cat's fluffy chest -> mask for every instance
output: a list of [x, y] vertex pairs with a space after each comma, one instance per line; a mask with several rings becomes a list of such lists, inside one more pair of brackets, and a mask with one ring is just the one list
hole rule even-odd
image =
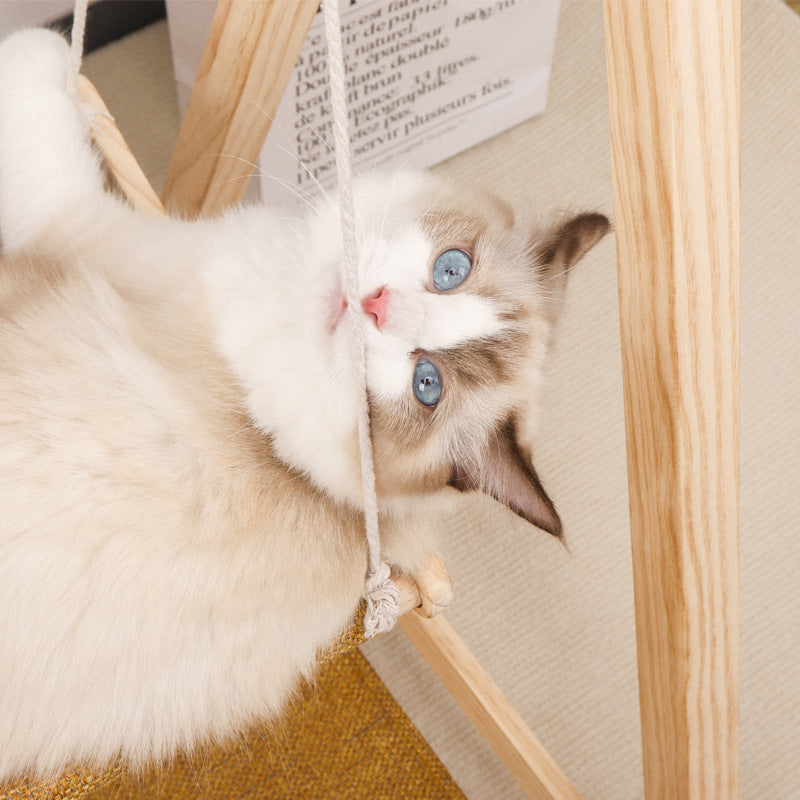
[[[253, 429], [225, 367], [198, 362], [199, 376], [184, 364], [181, 373], [142, 350], [124, 302], [104, 280], [74, 273], [52, 280], [51, 265], [25, 264], [32, 298], [17, 301], [0, 317], [0, 347], [8, 356], [0, 365], [0, 468], [3, 474], [3, 528], [15, 535], [0, 537], [0, 582], [21, 589], [6, 596], [5, 613], [14, 624], [2, 626], [2, 684], [16, 689], [0, 695], [0, 716], [56, 741], [68, 729], [80, 749], [66, 751], [104, 759], [147, 739], [149, 753], [166, 752], [209, 725], [221, 733], [243, 715], [275, 713], [294, 679], [314, 660], [316, 649], [345, 623], [361, 592], [365, 561], [359, 515], [339, 507], [276, 459], [266, 438]], [[26, 764], [26, 740], [18, 730], [11, 740], [0, 740], [7, 764]], [[40, 742], [43, 752], [38, 769], [57, 769], [65, 751]], [[137, 708], [168, 708], [176, 697], [195, 697], [156, 721]], [[29, 717], [35, 709], [64, 709], [39, 722]], [[87, 673], [91, 675], [92, 703], [82, 701]], [[98, 706], [115, 710], [99, 718]], [[15, 265], [2, 262], [8, 276]]]
[[355, 416], [359, 388], [353, 373], [341, 367], [341, 335], [346, 326], [341, 276], [332, 262], [336, 251], [328, 251], [309, 226], [294, 220], [282, 221], [280, 216], [254, 207], [219, 223], [199, 273], [205, 287], [211, 335], [245, 391], [246, 407], [259, 429], [269, 435], [283, 459], [308, 473], [317, 485], [341, 500], [358, 498]]

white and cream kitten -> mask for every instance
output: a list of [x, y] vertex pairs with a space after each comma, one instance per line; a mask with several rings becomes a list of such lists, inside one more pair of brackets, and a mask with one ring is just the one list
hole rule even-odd
[[[67, 46], [50, 31], [24, 31], [0, 44], [0, 534], [0, 782], [24, 773], [51, 774], [76, 761], [96, 765], [119, 755], [135, 765], [242, 729], [250, 720], [276, 714], [301, 675], [310, 675], [318, 653], [349, 623], [361, 596], [366, 563], [356, 431], [357, 382], [343, 313], [342, 260], [336, 203], [327, 200], [298, 221], [261, 207], [236, 209], [218, 219], [189, 221], [146, 216], [106, 191], [83, 111], [67, 92]], [[608, 228], [604, 216], [588, 213], [547, 226], [516, 220], [510, 208], [489, 195], [457, 187], [428, 175], [403, 173], [357, 184], [362, 321], [367, 336], [368, 381], [385, 558], [412, 574], [435, 542], [430, 503], [462, 490], [483, 489], [535, 524], [558, 536], [562, 526], [531, 465], [528, 439], [543, 363], [567, 271]]]

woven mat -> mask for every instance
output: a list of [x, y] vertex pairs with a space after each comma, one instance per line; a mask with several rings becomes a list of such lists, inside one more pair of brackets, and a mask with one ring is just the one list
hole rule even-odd
[[321, 669], [315, 685], [306, 687], [277, 726], [258, 728], [228, 746], [202, 749], [193, 757], [180, 757], [168, 768], [160, 768], [135, 777], [118, 768], [101, 778], [81, 772], [48, 786], [20, 786], [5, 794], [0, 788], [0, 800], [158, 800], [256, 798], [262, 800], [395, 800], [406, 797], [418, 800], [465, 800], [463, 794], [358, 650], [352, 650], [326, 663]]

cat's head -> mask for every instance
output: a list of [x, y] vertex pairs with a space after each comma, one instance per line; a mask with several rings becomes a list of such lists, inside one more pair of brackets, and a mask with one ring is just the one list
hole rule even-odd
[[[542, 529], [559, 536], [562, 524], [534, 469], [528, 445], [545, 361], [568, 270], [607, 232], [609, 221], [601, 214], [580, 214], [546, 222], [517, 218], [509, 207], [489, 193], [464, 188], [428, 174], [405, 173], [359, 180], [355, 193], [360, 276], [358, 320], [366, 335], [367, 379], [378, 493], [384, 508], [399, 499], [439, 492], [448, 488], [485, 491]], [[328, 366], [317, 387], [321, 407], [309, 435], [329, 443], [331, 430], [339, 430], [344, 445], [297, 464], [336, 496], [359, 497], [360, 473], [355, 428], [356, 371], [344, 300], [339, 218], [335, 201], [324, 202], [313, 229], [319, 256], [332, 280], [322, 280], [321, 302], [324, 313], [320, 330]], [[300, 454], [290, 454], [296, 465]]]

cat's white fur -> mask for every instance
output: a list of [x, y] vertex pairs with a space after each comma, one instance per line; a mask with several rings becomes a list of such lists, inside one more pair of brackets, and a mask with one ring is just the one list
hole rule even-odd
[[[260, 207], [241, 209], [214, 220], [184, 221], [141, 215], [104, 190], [104, 177], [89, 142], [87, 116], [66, 90], [68, 47], [51, 31], [23, 31], [0, 44], [0, 234], [5, 262], [0, 261], [0, 782], [25, 772], [52, 774], [75, 760], [98, 764], [120, 754], [136, 765], [212, 736], [223, 737], [279, 710], [300, 675], [309, 675], [318, 654], [349, 621], [361, 595], [365, 566], [355, 425], [358, 387], [341, 304], [341, 250], [336, 202], [327, 199], [300, 221]], [[427, 431], [409, 388], [418, 351], [445, 351], [470, 341], [487, 342], [508, 332], [511, 306], [476, 292], [438, 293], [430, 289], [431, 235], [420, 220], [420, 197], [435, 198], [449, 190], [431, 176], [403, 173], [358, 184], [361, 296], [391, 286], [392, 298], [381, 330], [365, 312], [369, 390], [375, 409], [390, 408], [401, 426], [406, 411]], [[453, 452], [492, 450], [490, 434], [520, 392], [518, 384], [475, 387], [451, 426], [444, 411], [393, 473], [391, 440], [378, 429], [378, 468], [383, 471], [384, 556], [412, 572], [435, 540], [435, 525], [424, 510], [427, 496], [441, 497]], [[531, 300], [534, 339], [527, 383], [536, 391], [551, 323], [544, 305], [547, 292]], [[385, 488], [405, 480], [434, 488], [395, 497]], [[480, 488], [481, 475], [471, 473], [460, 488]]]
[[[360, 501], [360, 474], [351, 468], [350, 441], [359, 388], [346, 316], [330, 333], [331, 319], [342, 296], [341, 231], [336, 205], [329, 201], [290, 238], [285, 220], [266, 218], [262, 207], [239, 213], [228, 219], [224, 239], [215, 225], [204, 275], [213, 301], [211, 310], [220, 332], [219, 345], [248, 391], [249, 408], [258, 424], [273, 434], [276, 447], [287, 462], [299, 466], [341, 500]], [[362, 315], [368, 350], [368, 385], [377, 398], [391, 401], [407, 394], [417, 348], [441, 349], [501, 331], [504, 325], [487, 299], [465, 294], [438, 296], [427, 290], [431, 245], [422, 232], [407, 221], [415, 215], [413, 204], [422, 192], [435, 192], [435, 183], [429, 175], [406, 172], [359, 181], [355, 201], [359, 214], [360, 295], [367, 297], [386, 284], [393, 287], [389, 318], [380, 331], [368, 315]]]

